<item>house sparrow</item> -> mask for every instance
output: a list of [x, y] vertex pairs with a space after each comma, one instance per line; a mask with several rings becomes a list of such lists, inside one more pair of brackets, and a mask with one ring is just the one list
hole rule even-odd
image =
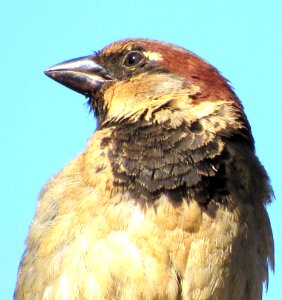
[[224, 77], [212, 66], [194, 54], [180, 47], [157, 41], [142, 39], [128, 39], [114, 43], [92, 55], [64, 62], [46, 70], [45, 74], [60, 83], [88, 97], [90, 106], [97, 118], [97, 129], [90, 139], [84, 152], [71, 161], [67, 166], [53, 177], [42, 190], [35, 217], [31, 225], [19, 271], [14, 299], [173, 299], [256, 300], [262, 298], [262, 285], [268, 282], [268, 268], [274, 268], [274, 250], [271, 226], [265, 206], [271, 201], [272, 192], [266, 172], [256, 156], [251, 129], [240, 101]]

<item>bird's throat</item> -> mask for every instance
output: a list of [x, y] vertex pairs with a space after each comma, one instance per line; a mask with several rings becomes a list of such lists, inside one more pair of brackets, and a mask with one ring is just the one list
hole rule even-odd
[[[116, 127], [112, 133], [112, 147], [108, 150], [108, 154], [115, 180], [114, 183], [116, 186], [129, 191], [132, 197], [145, 203], [154, 203], [161, 195], [165, 194], [169, 199], [175, 203], [181, 202], [184, 199], [194, 198], [201, 204], [206, 205], [215, 194], [213, 184], [215, 177], [222, 176], [223, 169], [219, 160], [222, 150], [219, 139], [214, 139], [206, 144], [205, 139], [205, 132], [198, 123], [193, 124], [189, 126], [184, 122], [177, 128], [173, 128], [165, 124], [136, 124]], [[223, 186], [226, 182], [216, 180]]]

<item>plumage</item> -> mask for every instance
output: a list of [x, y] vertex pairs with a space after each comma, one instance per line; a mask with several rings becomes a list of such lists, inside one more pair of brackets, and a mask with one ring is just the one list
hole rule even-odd
[[251, 129], [241, 103], [226, 80], [216, 69], [194, 54], [180, 47], [163, 42], [141, 39], [130, 39], [114, 43], [93, 55], [65, 62], [46, 70], [46, 75], [66, 86], [88, 97], [90, 106], [97, 118], [97, 129], [88, 142], [86, 149], [50, 180], [42, 191], [26, 243], [26, 249], [20, 266], [14, 299], [187, 299], [256, 300], [261, 299], [263, 282], [268, 283], [268, 267], [274, 268], [274, 250], [271, 226], [265, 206], [271, 202], [272, 192], [266, 172], [256, 156]]

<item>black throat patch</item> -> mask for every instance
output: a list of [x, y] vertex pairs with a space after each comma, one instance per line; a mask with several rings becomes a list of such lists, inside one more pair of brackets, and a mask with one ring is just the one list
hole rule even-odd
[[189, 126], [184, 122], [177, 128], [172, 128], [167, 124], [150, 124], [140, 121], [134, 124], [120, 125], [113, 130], [111, 140], [112, 146], [109, 151], [108, 154], [115, 179], [115, 185], [130, 193], [131, 197], [142, 203], [153, 203], [163, 194], [167, 195], [168, 199], [175, 204], [179, 203], [185, 199], [188, 201], [192, 199], [196, 200], [200, 205], [205, 206], [213, 199], [219, 202], [223, 202], [228, 192], [226, 187], [225, 166], [224, 162], [226, 154], [220, 145], [220, 139], [216, 138], [206, 143], [206, 137], [207, 133], [197, 121]]

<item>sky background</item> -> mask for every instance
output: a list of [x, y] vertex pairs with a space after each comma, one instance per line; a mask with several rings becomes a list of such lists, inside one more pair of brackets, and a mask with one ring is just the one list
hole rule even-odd
[[268, 292], [263, 298], [269, 300], [281, 299], [282, 269], [282, 235], [281, 174], [282, 136], [281, 132], [282, 108], [282, 0], [269, 0], [191, 1], [164, 0], [158, 1], [147, 0], [139, 1], [97, 1], [92, 0], [68, 1], [58, 0], [32, 1], [6, 1], [1, 4], [0, 19], [1, 54], [0, 91], [0, 219], [0, 300], [11, 299], [16, 280], [17, 270], [24, 248], [24, 241], [34, 214], [39, 192], [50, 176], [61, 168], [78, 153], [84, 149], [87, 139], [95, 129], [95, 119], [88, 112], [84, 97], [54, 82], [43, 74], [43, 70], [56, 63], [69, 59], [90, 54], [116, 40], [131, 37], [141, 37], [162, 40], [180, 45], [196, 53], [214, 65], [229, 79], [237, 94], [243, 103], [255, 137], [257, 153], [268, 172], [277, 198], [268, 209], [274, 233], [276, 258], [276, 268], [275, 275], [271, 274]]

